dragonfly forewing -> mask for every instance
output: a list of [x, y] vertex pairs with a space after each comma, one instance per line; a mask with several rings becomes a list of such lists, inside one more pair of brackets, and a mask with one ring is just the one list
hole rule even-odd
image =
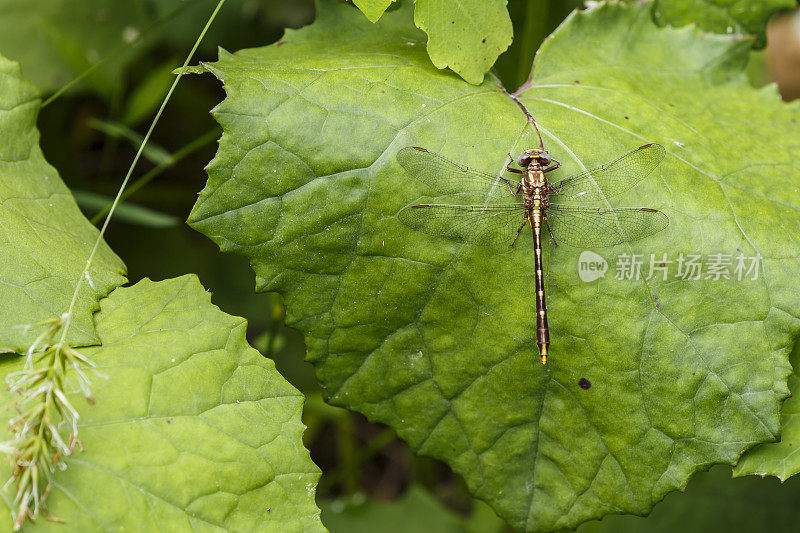
[[661, 145], [650, 143], [639, 147], [611, 161], [604, 164], [573, 175], [551, 184], [552, 192], [550, 196], [552, 202], [573, 204], [578, 203], [602, 203], [611, 198], [619, 195], [630, 189], [651, 173], [660, 163], [664, 158], [665, 150]]
[[645, 238], [666, 228], [669, 222], [668, 218], [662, 211], [646, 208], [606, 208], [551, 204], [547, 211], [547, 220], [556, 243], [589, 248], [611, 246]]
[[404, 207], [397, 215], [398, 219], [407, 226], [424, 233], [454, 241], [488, 246], [495, 245], [511, 245], [525, 220], [525, 211], [522, 204], [511, 203], [505, 204], [482, 205], [451, 203], [418, 203]]
[[443, 193], [475, 192], [486, 197], [508, 197], [511, 190], [516, 190], [519, 186], [519, 182], [514, 180], [477, 170], [460, 163], [451, 160], [439, 154], [417, 147], [404, 147], [397, 153], [397, 160], [409, 174], [435, 191]]

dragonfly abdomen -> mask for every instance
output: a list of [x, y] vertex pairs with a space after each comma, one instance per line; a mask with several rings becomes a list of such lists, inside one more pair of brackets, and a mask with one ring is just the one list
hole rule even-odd
[[546, 365], [549, 345], [549, 326], [548, 328], [546, 305], [543, 272], [542, 250], [541, 239], [541, 232], [543, 217], [543, 207], [539, 195], [534, 194], [534, 202], [529, 215], [533, 232], [534, 242], [535, 266], [535, 280], [536, 302], [537, 344], [542, 364]]

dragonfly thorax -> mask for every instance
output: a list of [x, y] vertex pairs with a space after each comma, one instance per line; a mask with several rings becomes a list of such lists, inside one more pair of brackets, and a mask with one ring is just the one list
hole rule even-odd
[[523, 192], [527, 194], [534, 194], [535, 191], [545, 189], [547, 185], [547, 180], [542, 167], [538, 162], [534, 161], [529, 164], [526, 171], [523, 180], [522, 179]]

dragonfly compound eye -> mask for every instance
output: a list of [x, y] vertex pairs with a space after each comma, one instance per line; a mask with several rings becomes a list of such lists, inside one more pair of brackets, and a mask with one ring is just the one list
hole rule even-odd
[[549, 165], [552, 161], [551, 157], [548, 153], [544, 152], [540, 154], [539, 154], [538, 158], [541, 164], [547, 166], [545, 165]]
[[525, 153], [521, 154], [523, 155], [520, 155], [517, 161], [520, 167], [527, 167], [529, 164], [531, 159], [529, 154]]

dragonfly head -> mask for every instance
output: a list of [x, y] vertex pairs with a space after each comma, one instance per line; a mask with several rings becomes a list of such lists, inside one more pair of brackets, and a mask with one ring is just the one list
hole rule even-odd
[[528, 167], [533, 161], [537, 162], [544, 167], [550, 165], [552, 159], [548, 152], [540, 149], [530, 149], [521, 154], [516, 162], [522, 167]]

